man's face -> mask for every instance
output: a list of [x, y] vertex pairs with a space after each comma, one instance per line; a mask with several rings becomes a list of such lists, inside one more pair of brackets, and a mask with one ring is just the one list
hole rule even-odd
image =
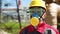
[[30, 21], [33, 26], [37, 26], [41, 20], [42, 17], [45, 12], [45, 9], [41, 7], [34, 7], [28, 10], [30, 10], [30, 18], [31, 20]]
[[34, 7], [30, 9], [30, 13], [31, 19], [33, 17], [42, 18], [43, 14], [45, 13], [45, 9], [43, 8]]

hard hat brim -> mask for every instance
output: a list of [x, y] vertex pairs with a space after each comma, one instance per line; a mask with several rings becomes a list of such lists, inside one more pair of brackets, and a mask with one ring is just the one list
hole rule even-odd
[[35, 7], [39, 8], [42, 8], [46, 10], [46, 8], [39, 6], [32, 6], [28, 8], [30, 9]]

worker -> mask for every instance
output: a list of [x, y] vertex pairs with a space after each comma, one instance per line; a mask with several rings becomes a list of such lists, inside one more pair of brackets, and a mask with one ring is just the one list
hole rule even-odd
[[21, 30], [20, 29], [20, 34], [59, 34], [58, 30], [51, 26], [47, 24], [46, 23], [44, 19], [46, 16], [46, 11], [47, 13], [45, 3], [43, 0], [32, 0], [32, 1], [29, 7], [30, 19], [30, 25], [29, 25]]

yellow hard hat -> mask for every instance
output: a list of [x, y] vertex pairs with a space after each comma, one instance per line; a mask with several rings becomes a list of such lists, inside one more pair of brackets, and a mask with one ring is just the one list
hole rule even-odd
[[31, 4], [30, 4], [29, 8], [32, 7], [36, 7], [34, 6], [39, 7], [44, 7], [42, 8], [46, 9], [45, 2], [42, 0], [32, 0]]

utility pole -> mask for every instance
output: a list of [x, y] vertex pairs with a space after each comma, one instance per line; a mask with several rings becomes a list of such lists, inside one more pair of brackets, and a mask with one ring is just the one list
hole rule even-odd
[[2, 2], [1, 1], [3, 0], [0, 0], [0, 24], [1, 22], [1, 6]]
[[19, 10], [19, 6], [20, 2], [19, 4], [20, 0], [17, 1], [17, 0], [16, 1], [17, 11], [18, 15], [18, 19], [20, 27], [21, 30], [21, 20]]

